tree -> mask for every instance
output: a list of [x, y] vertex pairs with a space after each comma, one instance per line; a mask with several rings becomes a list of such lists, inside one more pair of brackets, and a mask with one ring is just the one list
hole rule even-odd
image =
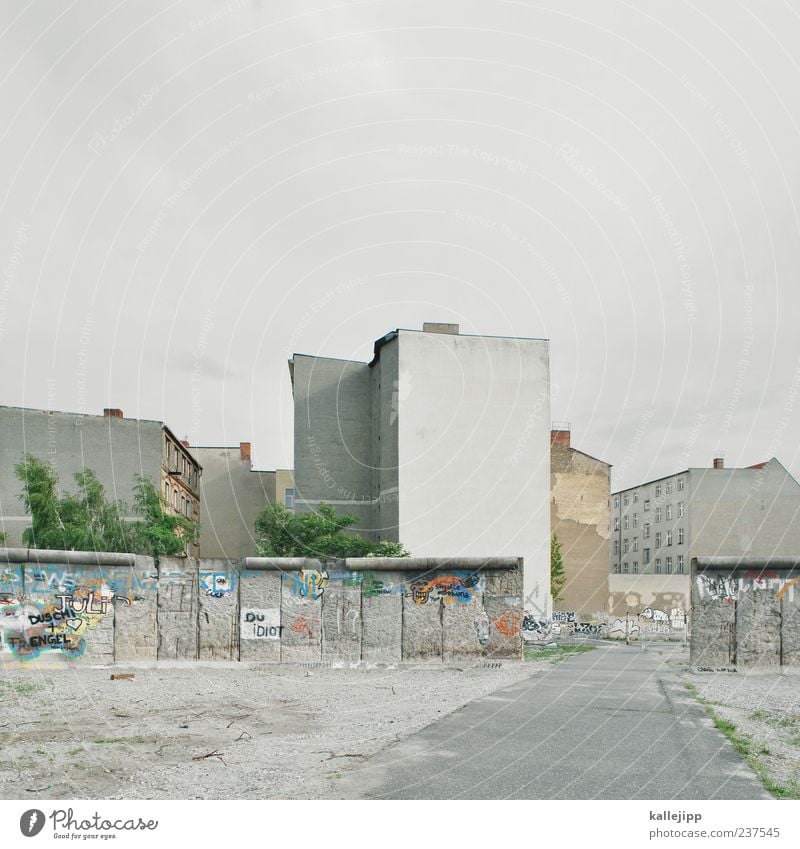
[[143, 475], [135, 475], [134, 504], [137, 513], [144, 518], [130, 524], [128, 528], [129, 550], [135, 553], [149, 555], [157, 559], [161, 555], [178, 555], [184, 553], [187, 544], [196, 542], [199, 532], [199, 524], [180, 514], [166, 513], [166, 503], [151, 481]]
[[343, 558], [351, 557], [386, 556], [400, 557], [409, 555], [400, 543], [381, 542], [373, 543], [357, 535], [342, 533], [343, 530], [355, 524], [358, 520], [354, 515], [338, 515], [332, 505], [321, 504], [316, 512], [294, 513], [278, 503], [268, 502], [255, 520], [256, 544], [260, 555], [268, 557], [307, 557], [322, 558], [326, 557]]
[[31, 527], [23, 531], [23, 544], [31, 548], [88, 551], [127, 552], [152, 556], [182, 554], [187, 543], [196, 541], [198, 525], [184, 516], [167, 514], [160, 494], [149, 479], [137, 474], [134, 490], [135, 509], [141, 519], [130, 522], [123, 519], [129, 512], [123, 501], [107, 501], [104, 488], [92, 470], [86, 469], [73, 475], [78, 492], [58, 495], [58, 475], [52, 467], [30, 454], [25, 454], [14, 470], [24, 486], [20, 498], [31, 517]]
[[554, 603], [561, 600], [564, 587], [566, 583], [566, 577], [564, 569], [561, 546], [555, 531], [552, 536], [551, 545], [551, 565], [550, 569], [551, 585], [551, 593]]

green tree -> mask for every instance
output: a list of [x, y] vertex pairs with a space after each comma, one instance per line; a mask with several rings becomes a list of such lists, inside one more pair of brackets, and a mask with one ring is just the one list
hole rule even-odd
[[143, 518], [130, 524], [126, 530], [129, 548], [125, 549], [136, 553], [149, 555], [157, 559], [160, 555], [178, 555], [184, 552], [187, 544], [196, 542], [199, 534], [199, 525], [185, 516], [166, 512], [166, 503], [151, 481], [143, 475], [136, 475], [136, 482], [134, 488], [134, 504], [137, 514]]
[[31, 527], [23, 531], [23, 544], [31, 548], [88, 551], [127, 552], [152, 556], [181, 554], [187, 543], [197, 541], [198, 525], [184, 516], [167, 514], [159, 493], [149, 479], [137, 474], [134, 490], [135, 510], [141, 518], [130, 523], [123, 518], [129, 512], [123, 501], [107, 501], [104, 488], [92, 470], [87, 469], [73, 476], [78, 491], [58, 496], [58, 474], [52, 467], [30, 454], [25, 454], [15, 468], [16, 475], [24, 486], [20, 498], [31, 517]]
[[352, 515], [338, 515], [332, 505], [321, 504], [316, 512], [294, 513], [276, 502], [268, 502], [255, 520], [255, 536], [259, 555], [269, 557], [333, 557], [337, 558], [379, 556], [409, 556], [401, 544], [385, 542], [374, 543], [354, 534], [347, 534], [342, 531], [358, 522], [357, 517]]
[[551, 585], [551, 593], [554, 604], [561, 600], [564, 587], [566, 583], [566, 578], [563, 561], [561, 546], [556, 533], [554, 531], [551, 541], [551, 565], [550, 569]]

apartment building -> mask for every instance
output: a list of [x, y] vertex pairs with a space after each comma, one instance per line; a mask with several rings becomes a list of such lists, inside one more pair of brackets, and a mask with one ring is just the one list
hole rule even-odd
[[[102, 416], [41, 409], [0, 406], [0, 530], [6, 534], [6, 546], [21, 546], [22, 533], [30, 524], [30, 517], [24, 513], [21, 500], [22, 486], [13, 470], [26, 452], [48, 463], [56, 470], [62, 490], [73, 489], [73, 474], [91, 469], [103, 485], [109, 499], [122, 501], [132, 509], [136, 473], [146, 476], [162, 494], [170, 512], [179, 513], [195, 521], [200, 519], [200, 480], [202, 468], [184, 443], [161, 421], [125, 418], [122, 409], [106, 408]], [[199, 545], [189, 545], [188, 555], [199, 556]]]
[[611, 521], [610, 572], [615, 575], [688, 575], [692, 556], [743, 555], [774, 556], [796, 554], [800, 546], [800, 485], [776, 458], [745, 468], [725, 468], [723, 457], [717, 457], [710, 468], [690, 468], [669, 476], [613, 493], [611, 497]]

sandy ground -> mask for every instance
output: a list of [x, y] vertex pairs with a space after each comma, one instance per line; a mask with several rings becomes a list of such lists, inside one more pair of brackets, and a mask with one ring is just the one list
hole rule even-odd
[[700, 696], [710, 702], [710, 706], [719, 717], [736, 725], [736, 733], [749, 742], [751, 755], [772, 781], [786, 789], [789, 798], [800, 798], [800, 670], [786, 669], [782, 671], [762, 671], [731, 674], [720, 673], [712, 674], [704, 673], [686, 674], [686, 680], [695, 686]]
[[[0, 668], [0, 799], [224, 799], [323, 798], [336, 795], [336, 781], [370, 755], [455, 710], [467, 702], [549, 668], [552, 661], [480, 666], [470, 663], [361, 668], [252, 664], [197, 664], [123, 665], [91, 668], [66, 664], [52, 668]], [[135, 672], [134, 680], [111, 680], [111, 673]]]

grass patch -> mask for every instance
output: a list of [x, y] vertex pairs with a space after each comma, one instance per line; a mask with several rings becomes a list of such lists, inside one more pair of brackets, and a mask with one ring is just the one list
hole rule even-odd
[[728, 739], [742, 758], [753, 770], [766, 790], [775, 798], [794, 800], [800, 799], [800, 786], [792, 780], [788, 785], [777, 784], [769, 775], [766, 768], [755, 755], [767, 755], [771, 754], [770, 750], [762, 744], [755, 749], [751, 739], [740, 734], [735, 724], [720, 717], [709, 703], [697, 694], [697, 688], [685, 681], [686, 688], [695, 694], [697, 701], [701, 703], [717, 729]]
[[77, 747], [77, 748], [70, 750], [67, 754], [71, 756], [74, 756], [84, 751], [83, 747]]
[[102, 738], [94, 740], [94, 744], [104, 744], [125, 743], [130, 741], [126, 738]]
[[524, 653], [524, 660], [529, 661], [543, 658], [550, 659], [565, 659], [572, 655], [593, 651], [596, 647], [592, 646], [574, 644], [576, 645], [568, 645], [550, 646], [539, 648], [525, 648]]

